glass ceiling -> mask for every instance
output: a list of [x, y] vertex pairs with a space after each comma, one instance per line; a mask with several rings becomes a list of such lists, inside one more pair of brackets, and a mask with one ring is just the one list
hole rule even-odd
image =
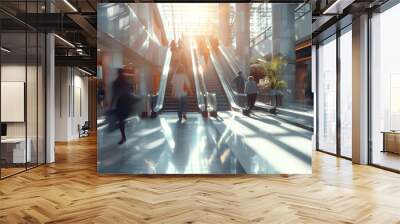
[[182, 34], [195, 36], [198, 35], [209, 35], [217, 33], [218, 21], [218, 3], [158, 3], [158, 7], [160, 11], [161, 16], [163, 20], [164, 26], [169, 40], [175, 39], [177, 40]]
[[[169, 40], [178, 39], [182, 34], [195, 36], [196, 35], [216, 35], [218, 32], [218, 3], [158, 3], [158, 7], [163, 21], [167, 36]], [[250, 3], [250, 38], [252, 39], [267, 29], [272, 26], [272, 13], [271, 4], [265, 3]], [[233, 23], [235, 14], [235, 4], [230, 3], [230, 19]], [[233, 29], [230, 31], [235, 32], [233, 24], [231, 24]]]
[[177, 40], [182, 34], [195, 36], [198, 35], [206, 35], [215, 34], [217, 30], [218, 22], [218, 3], [158, 3], [158, 6], [167, 34], [169, 40], [175, 39]]

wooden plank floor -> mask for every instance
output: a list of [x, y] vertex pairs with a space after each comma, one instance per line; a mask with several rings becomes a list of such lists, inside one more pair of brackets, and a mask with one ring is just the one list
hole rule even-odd
[[368, 166], [353, 165], [348, 161], [317, 152], [313, 156], [313, 175], [273, 176], [112, 176], [99, 176], [96, 171], [96, 139], [92, 137], [67, 144], [58, 144], [55, 164], [40, 167], [10, 178], [0, 181], [0, 223], [172, 223], [375, 223], [400, 223], [400, 175]]

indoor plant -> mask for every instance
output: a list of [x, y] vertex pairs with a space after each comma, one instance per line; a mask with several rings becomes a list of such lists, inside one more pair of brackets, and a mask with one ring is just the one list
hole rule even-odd
[[264, 91], [268, 93], [268, 95], [274, 96], [274, 102], [273, 107], [271, 110], [272, 113], [276, 113], [276, 111], [278, 104], [278, 96], [283, 96], [287, 91], [287, 85], [286, 81], [282, 80], [281, 75], [282, 71], [284, 67], [287, 63], [285, 59], [280, 56], [273, 56], [270, 61], [266, 61], [261, 59], [256, 62], [261, 65], [264, 70], [264, 74], [265, 74], [264, 78], [260, 79], [258, 85], [260, 90]]

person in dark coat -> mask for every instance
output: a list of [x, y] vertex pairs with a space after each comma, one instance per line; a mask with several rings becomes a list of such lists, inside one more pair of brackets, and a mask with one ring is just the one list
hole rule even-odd
[[240, 70], [238, 74], [234, 79], [234, 80], [236, 87], [238, 93], [244, 93], [245, 81], [242, 75], [242, 73]]
[[113, 92], [112, 105], [116, 104], [115, 105], [115, 114], [121, 134], [121, 139], [117, 144], [122, 144], [126, 141], [125, 126], [125, 121], [127, 117], [131, 114], [133, 105], [133, 85], [132, 80], [127, 77], [124, 73], [123, 69], [118, 69], [118, 75], [117, 79], [113, 82]]

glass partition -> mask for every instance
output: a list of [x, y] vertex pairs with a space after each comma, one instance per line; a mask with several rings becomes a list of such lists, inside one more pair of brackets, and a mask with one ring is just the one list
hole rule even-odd
[[[0, 22], [0, 45], [1, 49], [0, 66], [1, 95], [0, 100], [1, 139], [0, 150], [0, 178], [4, 178], [36, 166], [45, 163], [45, 70], [44, 68], [46, 55], [45, 50], [45, 35], [39, 31], [5, 14], [0, 13], [0, 19], [10, 21], [9, 23]], [[22, 1], [1, 1], [0, 7], [5, 7], [10, 11], [21, 13], [36, 13], [44, 10], [44, 1], [36, 1], [32, 2]]]
[[2, 178], [26, 170], [26, 162], [31, 162], [31, 152], [27, 146], [26, 104], [26, 87], [27, 68], [26, 63], [27, 59], [26, 36], [26, 32], [16, 32], [4, 33], [1, 34], [1, 84], [1, 122], [2, 126], [1, 153], [2, 166], [1, 170]]

